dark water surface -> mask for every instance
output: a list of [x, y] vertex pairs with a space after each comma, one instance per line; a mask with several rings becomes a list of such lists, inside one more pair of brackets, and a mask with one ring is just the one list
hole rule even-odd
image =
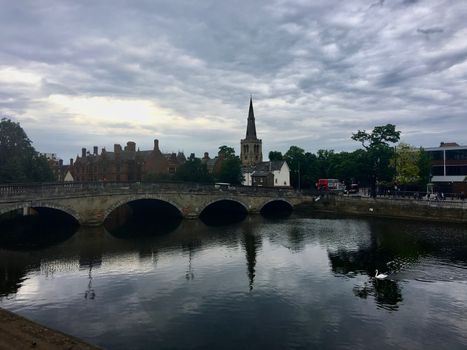
[[[293, 217], [275, 222], [258, 216], [228, 226], [208, 226], [200, 221], [183, 221], [163, 234], [152, 235], [121, 231], [114, 235], [101, 228], [81, 228], [73, 235], [29, 249], [0, 244], [0, 306], [39, 322], [108, 349], [311, 349], [467, 349], [467, 226], [389, 220]], [[380, 281], [372, 278], [376, 269], [390, 273], [389, 279]]]

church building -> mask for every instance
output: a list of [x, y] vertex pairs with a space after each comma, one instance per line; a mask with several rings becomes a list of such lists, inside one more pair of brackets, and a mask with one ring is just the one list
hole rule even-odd
[[247, 123], [246, 138], [241, 140], [241, 152], [240, 150], [242, 166], [252, 166], [258, 163], [262, 162], [262, 140], [257, 138], [256, 132], [254, 112], [253, 109], [252, 99], [250, 96], [250, 103]]
[[250, 96], [250, 102], [247, 123], [246, 138], [241, 140], [240, 150], [240, 154], [242, 165], [242, 172], [244, 179], [242, 184], [246, 186], [277, 187], [290, 187], [290, 170], [286, 161], [263, 162], [262, 149], [262, 140], [257, 138], [254, 114], [252, 100]]

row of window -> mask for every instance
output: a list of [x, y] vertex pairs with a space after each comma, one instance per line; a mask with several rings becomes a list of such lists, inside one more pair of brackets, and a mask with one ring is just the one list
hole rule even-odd
[[[467, 149], [463, 149], [461, 150], [448, 150], [444, 151], [446, 155], [446, 160], [467, 160]], [[439, 150], [441, 151], [427, 151], [429, 159], [434, 160], [443, 160], [443, 151]]]
[[[467, 176], [467, 165], [462, 165], [458, 166], [446, 166], [446, 175], [448, 176], [459, 175], [463, 175]], [[444, 167], [442, 166], [433, 166], [432, 169], [432, 175], [435, 176], [443, 176], [444, 174]]]

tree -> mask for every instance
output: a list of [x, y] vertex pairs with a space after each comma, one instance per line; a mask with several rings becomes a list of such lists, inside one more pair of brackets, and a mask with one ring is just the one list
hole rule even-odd
[[19, 124], [3, 117], [0, 122], [0, 183], [9, 182], [53, 181], [54, 177], [45, 157], [36, 152], [29, 138]]
[[229, 183], [234, 184], [241, 184], [243, 181], [243, 175], [241, 169], [241, 161], [239, 157], [235, 155], [235, 152], [233, 148], [224, 145], [219, 147], [219, 154], [223, 156], [222, 162], [219, 171], [215, 174], [217, 181]]
[[281, 161], [283, 160], [283, 156], [281, 152], [277, 151], [270, 151], [268, 157], [270, 161]]
[[392, 124], [387, 124], [383, 126], [376, 126], [371, 133], [364, 131], [358, 130], [357, 133], [353, 134], [351, 138], [356, 141], [361, 142], [362, 146], [367, 150], [385, 146], [389, 148], [389, 143], [395, 143], [399, 141], [400, 137], [400, 131], [395, 130], [396, 126]]
[[420, 156], [420, 150], [408, 144], [404, 143], [400, 143], [395, 149], [394, 157], [390, 162], [391, 166], [395, 168], [395, 180], [398, 184], [403, 185], [417, 184], [420, 180], [420, 170], [419, 166]]
[[200, 159], [195, 157], [192, 153], [188, 159], [187, 159], [185, 163], [179, 166], [175, 175], [176, 180], [192, 182], [212, 182], [213, 179], [207, 168], [206, 164], [203, 164]]
[[235, 152], [234, 148], [224, 145], [223, 145], [219, 147], [219, 154], [222, 154], [226, 159], [229, 158], [235, 157]]
[[301, 180], [301, 176], [302, 168], [305, 163], [305, 150], [297, 146], [291, 146], [284, 156], [284, 159], [287, 163], [290, 169], [291, 175], [291, 185], [295, 188], [302, 188]]
[[377, 179], [384, 181], [390, 181], [394, 175], [394, 170], [388, 165], [393, 154], [393, 151], [389, 144], [398, 142], [400, 138], [400, 131], [397, 131], [395, 125], [391, 124], [387, 124], [383, 126], [376, 126], [371, 133], [359, 130], [350, 137], [352, 139], [361, 143], [366, 152], [368, 165], [370, 166], [370, 177], [369, 181], [371, 189], [371, 196], [376, 198], [376, 189]]

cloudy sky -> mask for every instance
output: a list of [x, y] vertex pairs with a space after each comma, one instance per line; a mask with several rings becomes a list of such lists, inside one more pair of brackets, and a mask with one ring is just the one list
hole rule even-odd
[[112, 149], [114, 143], [124, 144], [131, 139], [142, 149], [152, 149], [153, 138], [159, 138], [162, 151], [209, 152], [213, 154], [221, 144], [227, 144], [239, 151], [239, 140], [245, 136], [249, 97], [253, 95], [258, 135], [262, 140], [265, 158], [270, 150], [286, 151], [293, 144], [312, 152], [322, 149], [351, 150], [358, 148], [358, 144], [350, 139], [351, 132], [393, 122], [401, 130], [403, 140], [417, 146], [437, 146], [441, 140], [467, 144], [467, 1], [459, 0], [339, 0], [315, 1], [309, 0], [165, 1], [83, 0], [67, 1], [35, 0], [0, 0], [0, 114], [20, 122], [39, 151], [56, 153], [66, 160], [80, 153], [81, 147], [91, 148], [95, 145]]

